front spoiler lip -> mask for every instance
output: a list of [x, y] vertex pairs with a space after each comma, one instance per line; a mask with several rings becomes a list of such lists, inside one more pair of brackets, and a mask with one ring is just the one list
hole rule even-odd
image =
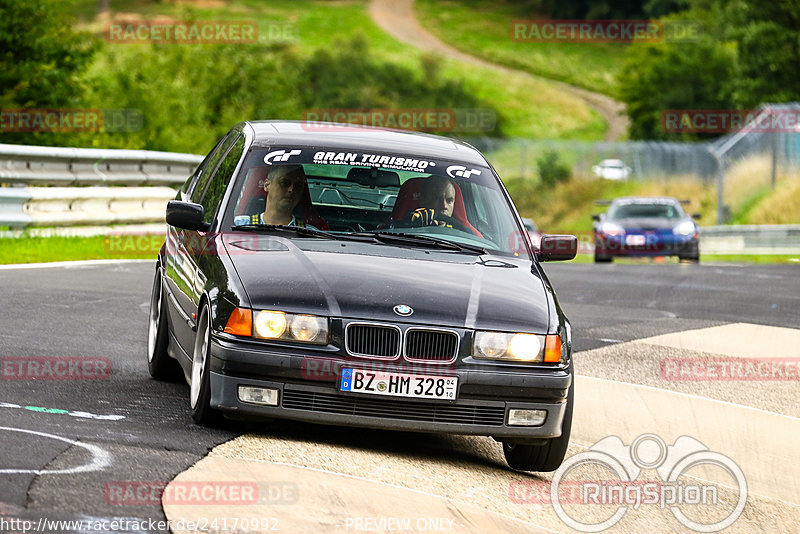
[[645, 245], [633, 246], [625, 244], [621, 239], [617, 238], [608, 239], [609, 237], [601, 234], [597, 234], [595, 240], [595, 248], [605, 256], [655, 256], [676, 255], [696, 252], [699, 241], [698, 237], [682, 238], [678, 237], [664, 238], [660, 237]]
[[[396, 430], [489, 436], [496, 438], [541, 438], [546, 439], [560, 437], [567, 402], [543, 403], [496, 401], [460, 400], [455, 404], [485, 406], [489, 404], [504, 408], [504, 425], [489, 425], [425, 421], [392, 417], [381, 417], [341, 413], [320, 410], [316, 411], [283, 407], [283, 398], [285, 389], [290, 388], [295, 391], [326, 393], [336, 392], [331, 388], [233, 377], [213, 372], [210, 375], [211, 407], [231, 416], [250, 416], [285, 419], [312, 423], [392, 430]], [[241, 402], [238, 398], [238, 385], [273, 388], [280, 390], [279, 406], [262, 406]], [[505, 423], [509, 408], [534, 409], [547, 410], [546, 420], [541, 426], [535, 427], [507, 426]]]
[[[302, 376], [301, 365], [306, 356], [280, 353], [276, 351], [246, 349], [212, 338], [210, 375], [211, 407], [232, 415], [258, 416], [268, 418], [282, 418], [308, 422], [372, 428], [491, 436], [501, 438], [553, 438], [561, 435], [561, 425], [566, 408], [567, 396], [573, 377], [569, 369], [553, 368], [534, 373], [492, 371], [447, 367], [442, 370], [442, 375], [449, 371], [459, 377], [459, 399], [453, 402], [397, 398], [403, 401], [436, 403], [444, 405], [502, 407], [505, 413], [502, 425], [470, 424], [412, 419], [401, 419], [399, 415], [385, 417], [288, 408], [283, 407], [283, 393], [286, 388], [290, 390], [339, 395], [336, 376], [329, 376], [317, 380]], [[238, 398], [238, 385], [275, 388], [280, 390], [280, 404], [275, 407], [257, 405], [241, 402]], [[538, 427], [507, 426], [505, 422], [509, 408], [546, 410], [548, 414], [544, 424]], [[314, 358], [332, 358], [323, 354], [310, 354]], [[240, 371], [260, 367], [259, 373]], [[370, 395], [355, 395], [359, 397], [374, 397]]]

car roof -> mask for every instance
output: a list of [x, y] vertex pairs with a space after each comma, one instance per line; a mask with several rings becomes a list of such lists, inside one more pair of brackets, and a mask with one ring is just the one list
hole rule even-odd
[[606, 165], [624, 165], [623, 161], [619, 159], [605, 159], [600, 162], [601, 165], [605, 164]]
[[468, 144], [446, 137], [423, 133], [365, 126], [325, 122], [293, 121], [247, 121], [243, 123], [251, 127], [255, 135], [253, 146], [269, 146], [280, 145], [334, 148], [363, 151], [368, 150], [380, 152], [422, 155], [434, 158], [486, 165], [486, 160], [478, 150]]
[[628, 197], [621, 197], [617, 198], [612, 201], [613, 204], [676, 204], [680, 205], [680, 202], [676, 198], [664, 196], [659, 197], [632, 196]]

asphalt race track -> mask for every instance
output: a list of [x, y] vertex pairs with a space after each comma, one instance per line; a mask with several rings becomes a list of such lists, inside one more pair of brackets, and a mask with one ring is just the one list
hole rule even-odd
[[[0, 309], [0, 353], [4, 365], [15, 358], [88, 357], [110, 364], [110, 375], [98, 368], [98, 379], [34, 380], [12, 376], [4, 366], [0, 383], [0, 519], [20, 518], [32, 520], [123, 518], [166, 520], [159, 498], [121, 505], [113, 494], [123, 481], [137, 481], [159, 488], [203, 458], [211, 448], [246, 433], [262, 433], [266, 439], [295, 443], [320, 441], [333, 445], [377, 449], [386, 455], [402, 455], [404, 446], [415, 442], [414, 457], [443, 457], [441, 438], [404, 433], [336, 429], [282, 421], [273, 426], [228, 421], [222, 428], [210, 429], [193, 425], [188, 414], [188, 386], [151, 381], [145, 361], [146, 320], [154, 266], [152, 262], [102, 262], [43, 267], [0, 268], [3, 305]], [[602, 265], [550, 264], [545, 268], [573, 325], [576, 367], [580, 375], [637, 384], [649, 384], [648, 371], [629, 354], [600, 368], [593, 362], [619, 344], [660, 335], [738, 323], [800, 329], [800, 265], [666, 264]], [[768, 390], [749, 387], [745, 405], [798, 418], [796, 394], [786, 406], [769, 399]], [[477, 469], [492, 469], [500, 478], [512, 473], [479, 452], [459, 452], [455, 455]], [[735, 403], [740, 400], [721, 386], [692, 393]], [[790, 394], [797, 391], [796, 381], [788, 385]], [[70, 532], [76, 530], [52, 528], [48, 532]]]

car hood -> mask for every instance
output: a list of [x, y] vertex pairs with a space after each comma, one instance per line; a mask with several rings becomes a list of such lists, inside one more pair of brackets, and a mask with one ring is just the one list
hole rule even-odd
[[686, 219], [677, 219], [655, 218], [641, 217], [639, 218], [626, 218], [610, 220], [609, 222], [613, 222], [621, 226], [627, 230], [629, 229], [642, 230], [671, 230]]
[[[299, 246], [292, 240], [271, 237], [258, 240], [248, 239], [246, 245], [233, 241], [225, 244], [254, 309], [272, 309], [337, 317], [467, 328], [546, 333], [549, 319], [549, 303], [544, 283], [532, 269], [530, 261], [383, 245], [334, 241], [306, 240]], [[403, 318], [394, 312], [394, 307], [401, 304], [413, 307], [413, 314]]]

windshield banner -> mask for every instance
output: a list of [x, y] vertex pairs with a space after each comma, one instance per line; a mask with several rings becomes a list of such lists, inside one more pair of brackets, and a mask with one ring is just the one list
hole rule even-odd
[[450, 161], [438, 160], [405, 154], [334, 150], [326, 150], [319, 148], [286, 148], [270, 148], [261, 159], [265, 165], [296, 164], [342, 165], [349, 166], [375, 168], [442, 175], [457, 179], [473, 179], [477, 177], [490, 177], [491, 173], [488, 168]]

